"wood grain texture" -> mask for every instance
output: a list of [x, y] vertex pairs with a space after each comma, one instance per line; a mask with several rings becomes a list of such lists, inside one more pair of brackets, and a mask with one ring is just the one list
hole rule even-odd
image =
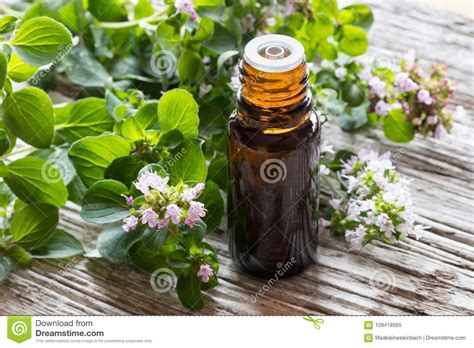
[[[300, 276], [276, 282], [264, 295], [253, 301], [255, 295], [267, 282], [248, 277], [234, 266], [227, 249], [227, 235], [223, 233], [210, 236], [209, 240], [217, 249], [221, 266], [219, 275], [220, 285], [205, 295], [206, 307], [198, 314], [211, 315], [302, 315], [308, 313], [342, 315], [370, 314], [397, 315], [424, 314], [433, 315], [474, 314], [474, 300], [473, 171], [474, 167], [473, 148], [473, 91], [474, 87], [472, 53], [474, 28], [470, 20], [461, 16], [407, 1], [367, 1], [373, 8], [377, 20], [370, 32], [370, 48], [367, 55], [395, 63], [409, 47], [415, 49], [423, 66], [434, 60], [449, 65], [448, 75], [458, 81], [458, 89], [451, 106], [463, 105], [468, 116], [455, 119], [453, 133], [446, 141], [418, 138], [407, 146], [389, 143], [378, 129], [351, 135], [341, 131], [334, 120], [323, 129], [323, 138], [328, 139], [338, 148], [356, 149], [366, 147], [397, 153], [396, 164], [400, 172], [412, 179], [412, 192], [419, 223], [431, 227], [416, 240], [413, 236], [395, 246], [376, 243], [357, 253], [349, 253], [343, 240], [327, 234], [320, 235], [317, 262]], [[142, 314], [191, 314], [179, 302], [175, 293], [156, 294], [150, 286], [149, 275], [131, 268], [112, 265], [100, 259], [77, 258], [66, 263], [35, 262], [32, 270], [15, 271], [0, 288], [0, 314], [68, 315], [72, 314], [109, 315]], [[92, 250], [100, 228], [84, 223], [78, 216], [77, 207], [69, 206], [62, 211], [61, 225], [75, 234]]]

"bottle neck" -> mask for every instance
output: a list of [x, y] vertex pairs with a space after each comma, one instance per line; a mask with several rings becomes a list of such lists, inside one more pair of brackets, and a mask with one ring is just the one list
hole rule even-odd
[[296, 128], [308, 120], [312, 107], [312, 96], [308, 84], [308, 69], [304, 62], [294, 69], [290, 71], [278, 73], [271, 73], [258, 70], [246, 63], [245, 60], [241, 60], [239, 66], [241, 86], [237, 94], [237, 114], [239, 118], [246, 126], [254, 128], [260, 129], [265, 133], [283, 133], [288, 132]]

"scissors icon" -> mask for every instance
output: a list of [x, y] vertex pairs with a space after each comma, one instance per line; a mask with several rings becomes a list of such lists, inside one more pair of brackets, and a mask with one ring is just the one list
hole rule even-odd
[[313, 323], [315, 329], [319, 330], [321, 328], [321, 324], [325, 323], [323, 322], [325, 321], [321, 318], [318, 318], [316, 319], [312, 317], [309, 315], [306, 316], [302, 318], [305, 320]]

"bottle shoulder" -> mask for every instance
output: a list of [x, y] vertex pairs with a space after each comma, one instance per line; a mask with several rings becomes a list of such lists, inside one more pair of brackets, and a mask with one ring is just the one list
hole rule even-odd
[[284, 128], [277, 132], [267, 132], [265, 126], [259, 127], [252, 127], [247, 125], [240, 119], [238, 115], [237, 110], [234, 110], [230, 116], [228, 123], [228, 128], [229, 132], [236, 130], [236, 131], [240, 130], [246, 132], [260, 133], [270, 135], [282, 135], [286, 134], [290, 135], [293, 133], [298, 132], [303, 130], [305, 132], [311, 131], [312, 133], [316, 133], [320, 132], [321, 122], [320, 116], [313, 109], [309, 114], [305, 121], [296, 127], [292, 128], [286, 132]]
[[235, 111], [231, 115], [228, 124], [228, 130], [230, 141], [236, 141], [247, 146], [252, 148], [265, 147], [269, 147], [275, 149], [285, 150], [295, 148], [305, 143], [315, 141], [319, 141], [321, 124], [320, 119], [316, 112], [312, 111], [305, 121], [297, 127], [285, 132], [265, 132], [265, 128], [252, 128], [243, 123]]

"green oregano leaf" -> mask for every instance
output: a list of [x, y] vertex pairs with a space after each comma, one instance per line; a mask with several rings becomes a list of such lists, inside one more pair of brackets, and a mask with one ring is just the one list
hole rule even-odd
[[385, 136], [389, 139], [395, 142], [400, 143], [404, 143], [409, 142], [414, 139], [415, 133], [414, 129], [413, 124], [405, 119], [405, 115], [401, 109], [397, 109], [395, 110], [391, 110], [388, 115], [384, 118], [383, 129]]
[[16, 54], [12, 54], [10, 60], [8, 64], [8, 77], [16, 82], [23, 82], [29, 80], [35, 74], [39, 67], [29, 65], [21, 60]]
[[15, 266], [26, 267], [30, 267], [31, 265], [31, 256], [25, 249], [18, 245], [12, 245], [6, 250], [5, 254], [12, 260], [15, 265]]
[[220, 193], [219, 187], [214, 182], [210, 180], [206, 182], [206, 186], [204, 190], [198, 200], [203, 203], [208, 211], [206, 215], [203, 220], [207, 226], [207, 234], [215, 231], [219, 228], [224, 212], [224, 201]]
[[142, 233], [138, 230], [127, 232], [123, 230], [121, 224], [117, 224], [112, 226], [104, 231], [99, 237], [97, 243], [97, 248], [101, 255], [112, 263], [123, 264], [127, 263], [130, 259], [130, 257], [128, 253], [131, 247], [141, 239]]
[[94, 0], [89, 2], [89, 10], [95, 17], [101, 21], [108, 22], [118, 22], [126, 19], [127, 12], [122, 1], [120, 0]]
[[109, 113], [104, 99], [96, 98], [84, 98], [76, 102], [71, 109], [69, 118], [62, 124], [56, 127], [58, 136], [63, 139], [71, 143], [87, 136], [96, 136], [108, 131], [111, 131], [114, 123], [114, 119]]
[[190, 93], [181, 89], [174, 89], [164, 94], [161, 98], [158, 104], [158, 118], [161, 130], [165, 133], [177, 129], [186, 137], [196, 137], [198, 133], [199, 118], [198, 115], [198, 105]]
[[68, 77], [73, 83], [86, 87], [104, 87], [112, 82], [112, 78], [104, 67], [94, 56], [90, 51], [82, 49], [76, 46], [61, 61], [63, 67]]
[[95, 223], [109, 223], [121, 220], [129, 214], [129, 208], [125, 202], [124, 196], [128, 194], [128, 188], [121, 182], [113, 180], [101, 180], [92, 185], [85, 194], [81, 211], [81, 216], [84, 220]]
[[205, 182], [207, 175], [207, 171], [206, 164], [203, 152], [202, 153], [200, 142], [196, 139], [185, 139], [181, 144], [174, 149], [169, 160], [166, 161], [171, 175], [171, 183], [176, 184], [181, 180], [188, 182]]
[[60, 229], [55, 229], [50, 236], [45, 242], [41, 243], [33, 248], [30, 252], [32, 258], [39, 259], [50, 259], [67, 258], [82, 254], [84, 250], [80, 241], [75, 237], [71, 234], [64, 231]]
[[6, 57], [5, 53], [0, 51], [0, 90], [3, 89], [3, 88], [7, 74], [7, 70], [8, 62], [7, 55]]
[[363, 54], [367, 51], [368, 43], [366, 32], [361, 28], [356, 26], [350, 25], [344, 25], [342, 28], [342, 37], [339, 43], [340, 50], [345, 53], [351, 56], [358, 56]]
[[10, 271], [11, 270], [12, 264], [8, 257], [1, 255], [0, 256], [0, 283], [4, 281], [7, 277], [7, 276]]
[[13, 31], [14, 27], [15, 27], [15, 23], [18, 19], [17, 17], [9, 15], [5, 15], [0, 18], [0, 34], [8, 33], [9, 32]]
[[201, 291], [201, 280], [196, 276], [198, 275], [192, 271], [188, 273], [179, 276], [177, 284], [177, 290], [178, 296], [181, 302], [186, 308], [194, 310], [198, 310], [202, 309], [204, 305], [203, 298]]
[[27, 249], [31, 249], [46, 241], [52, 234], [58, 222], [58, 210], [56, 207], [46, 204], [34, 204], [26, 205], [14, 212], [11, 225], [11, 231], [14, 241]]
[[74, 143], [69, 151], [69, 156], [75, 168], [78, 175], [87, 188], [98, 181], [103, 179], [106, 168], [116, 159], [120, 157], [128, 156], [132, 149], [132, 143], [126, 139], [115, 135], [103, 135], [95, 137], [87, 137], [79, 140]]
[[0, 155], [2, 155], [6, 153], [9, 150], [11, 143], [7, 133], [5, 129], [0, 128]]
[[38, 17], [26, 21], [21, 24], [13, 39], [10, 42], [18, 56], [27, 63], [34, 66], [40, 66], [48, 64], [56, 58], [63, 50], [67, 50], [72, 44], [72, 38], [70, 32], [60, 23], [48, 17]]
[[44, 148], [49, 147], [52, 141], [54, 133], [54, 112], [51, 100], [47, 94], [39, 88], [32, 87], [28, 87], [7, 96], [3, 104], [3, 118], [5, 123], [12, 132], [15, 135], [27, 143], [38, 148]]
[[37, 158], [29, 157], [25, 157], [9, 163], [7, 167], [7, 172], [4, 179], [11, 190], [18, 198], [25, 202], [34, 204], [39, 203], [46, 203], [59, 208], [63, 206], [67, 201], [68, 193], [61, 175], [57, 169], [49, 163]]
[[[133, 181], [136, 180], [141, 169], [147, 165], [147, 162], [138, 157], [134, 156], [126, 156], [115, 159], [107, 168], [103, 176], [107, 179], [113, 179], [124, 183], [127, 187], [131, 186]], [[123, 170], [123, 168], [127, 168], [127, 170]]]

